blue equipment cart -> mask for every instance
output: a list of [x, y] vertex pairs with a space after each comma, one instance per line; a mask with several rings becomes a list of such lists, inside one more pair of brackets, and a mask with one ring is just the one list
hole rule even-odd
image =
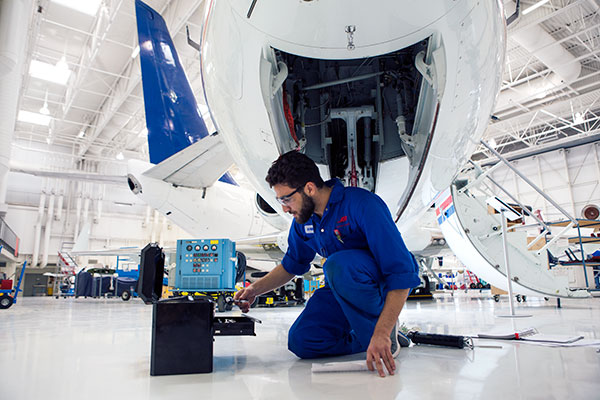
[[[19, 292], [23, 292], [20, 288], [23, 278], [26, 267], [27, 261], [25, 261], [21, 270], [20, 276], [15, 289], [0, 289], [0, 309], [7, 309], [17, 302], [17, 297]], [[0, 252], [2, 248], [0, 245]]]
[[130, 261], [129, 257], [117, 256], [117, 261], [115, 273], [118, 275], [114, 283], [114, 287], [115, 291], [114, 295], [121, 298], [124, 301], [128, 301], [132, 297], [137, 297], [138, 295], [136, 290], [139, 277], [139, 264], [138, 269], [125, 271], [122, 267], [124, 261]]
[[170, 276], [169, 280], [174, 288], [173, 294], [187, 296], [209, 296], [216, 300], [218, 312], [231, 310], [233, 303], [233, 295], [236, 290], [235, 286], [236, 282], [244, 280], [245, 274], [246, 260], [244, 254], [236, 251], [235, 243], [227, 239], [189, 239], [187, 240], [178, 240], [177, 245], [176, 264], [174, 277]]

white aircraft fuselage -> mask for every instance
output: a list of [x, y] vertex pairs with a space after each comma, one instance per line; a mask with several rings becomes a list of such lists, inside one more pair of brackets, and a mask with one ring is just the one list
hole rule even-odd
[[296, 1], [258, 0], [251, 11], [252, 1], [213, 0], [206, 3], [201, 40], [201, 65], [206, 100], [216, 127], [237, 165], [258, 192], [282, 217], [286, 218], [264, 178], [272, 162], [283, 153], [298, 147], [316, 161], [326, 177], [338, 176], [348, 185], [362, 186], [380, 195], [387, 203], [410, 249], [423, 246], [423, 241], [416, 239], [412, 247], [409, 231], [430, 206], [438, 193], [447, 188], [476, 147], [487, 125], [500, 87], [506, 42], [506, 29], [503, 9], [499, 1], [458, 0], [386, 1]]

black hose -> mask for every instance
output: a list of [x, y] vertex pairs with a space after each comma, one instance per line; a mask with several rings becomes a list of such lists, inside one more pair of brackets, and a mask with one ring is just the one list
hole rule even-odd
[[245, 273], [247, 264], [246, 257], [243, 252], [237, 251], [237, 263], [236, 278], [235, 283], [239, 282], [243, 280]]

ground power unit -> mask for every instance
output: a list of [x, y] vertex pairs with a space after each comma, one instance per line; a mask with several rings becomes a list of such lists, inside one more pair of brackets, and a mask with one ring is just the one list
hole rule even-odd
[[245, 272], [245, 258], [242, 253], [236, 252], [235, 242], [228, 239], [186, 239], [177, 241], [176, 262], [175, 270], [169, 274], [169, 284], [173, 289], [175, 295], [210, 296], [215, 299], [218, 311], [229, 311], [233, 304], [233, 295], [236, 289], [235, 285], [237, 281], [243, 280]]

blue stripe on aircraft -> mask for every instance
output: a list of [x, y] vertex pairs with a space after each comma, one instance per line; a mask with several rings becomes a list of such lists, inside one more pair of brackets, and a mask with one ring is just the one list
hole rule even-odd
[[[151, 163], [157, 164], [175, 154], [208, 135], [206, 126], [201, 116], [193, 93], [181, 64], [164, 20], [157, 12], [139, 0], [136, 0], [136, 13], [140, 51], [140, 58], [149, 150]], [[227, 183], [236, 184], [230, 174], [226, 173], [219, 180]]]
[[453, 204], [452, 204], [445, 210], [443, 214], [445, 219], [447, 219], [451, 217], [455, 212], [455, 208]]
[[450, 204], [450, 206], [443, 211], [441, 213], [438, 217], [437, 219], [438, 221], [439, 226], [440, 225], [448, 219], [455, 213], [455, 209], [454, 204]]

